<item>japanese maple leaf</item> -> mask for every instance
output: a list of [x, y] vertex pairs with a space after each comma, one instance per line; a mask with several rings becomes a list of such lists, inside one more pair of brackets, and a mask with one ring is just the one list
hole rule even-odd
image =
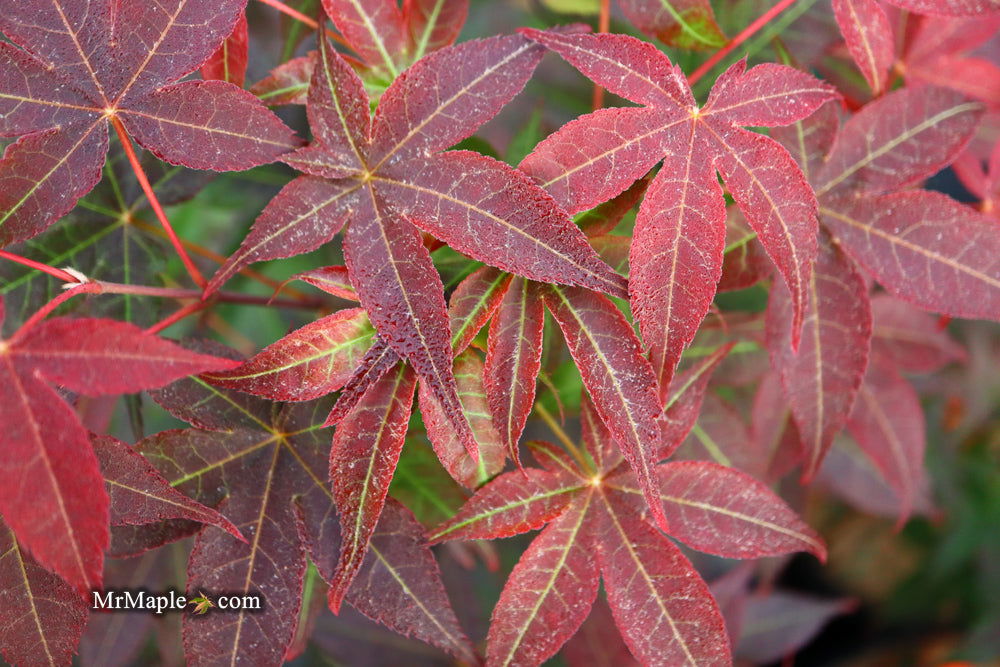
[[[774, 366], [779, 372], [805, 451], [804, 476], [814, 475], [834, 436], [847, 421], [866, 370], [873, 326], [867, 285], [857, 267], [861, 266], [893, 294], [923, 308], [959, 317], [1000, 318], [1000, 245], [992, 220], [938, 193], [906, 188], [929, 177], [953, 159], [975, 130], [982, 107], [951, 90], [930, 87], [917, 90], [902, 89], [867, 105], [838, 131], [837, 111], [828, 106], [798, 126], [772, 133], [794, 154], [816, 190], [824, 233], [819, 262], [807, 287], [811, 293], [801, 345], [796, 353], [790, 345], [791, 307], [780, 285], [773, 288], [768, 317], [768, 341]], [[880, 446], [892, 446], [891, 438]]]
[[[247, 661], [253, 664], [280, 664], [296, 635], [308, 555], [326, 581], [332, 581], [341, 546], [339, 522], [328, 478], [329, 434], [322, 424], [330, 405], [322, 400], [282, 404], [210, 385], [199, 379], [188, 379], [156, 392], [153, 398], [174, 415], [197, 428], [166, 431], [141, 440], [135, 447], [173, 486], [207, 506], [216, 506], [249, 540], [244, 544], [217, 530], [198, 533], [188, 566], [187, 591], [260, 593], [267, 599], [263, 613], [187, 615], [184, 620], [185, 647], [190, 664], [214, 664]], [[475, 654], [453, 614], [432, 556], [423, 543], [405, 535], [420, 534], [419, 524], [403, 510], [392, 507], [370, 535], [370, 545], [359, 568], [365, 575], [346, 598], [355, 607], [398, 632], [413, 635], [469, 661], [475, 661]]]
[[1000, 4], [993, 0], [888, 0], [892, 5], [921, 14], [927, 14], [935, 16], [981, 16], [995, 14], [1000, 12]]
[[108, 545], [109, 499], [93, 448], [74, 410], [48, 383], [89, 396], [126, 393], [163, 385], [186, 375], [233, 365], [228, 360], [189, 352], [167, 341], [144, 333], [133, 325], [112, 320], [55, 318], [21, 329], [0, 343], [0, 421], [4, 426], [0, 438], [0, 471], [6, 480], [0, 489], [0, 513], [23, 547], [32, 553], [35, 560], [83, 592], [100, 586], [103, 553]]
[[621, 192], [656, 164], [664, 161], [638, 211], [630, 257], [629, 297], [663, 395], [683, 349], [691, 341], [713, 298], [722, 270], [726, 229], [725, 204], [715, 171], [720, 170], [728, 189], [792, 291], [795, 308], [795, 341], [807, 297], [805, 290], [816, 253], [815, 199], [791, 156], [773, 140], [738, 127], [783, 125], [802, 119], [835, 94], [832, 88], [805, 74], [780, 65], [762, 65], [745, 72], [745, 63], [739, 62], [718, 78], [707, 103], [699, 108], [682, 73], [653, 45], [622, 35], [571, 35], [524, 30], [525, 34], [554, 50], [596, 83], [644, 107], [603, 109], [571, 122], [541, 142], [520, 165], [571, 213], [587, 209]]
[[[645, 503], [634, 476], [620, 461], [610, 433], [584, 414], [584, 454], [572, 459], [550, 443], [530, 443], [531, 452], [543, 467], [503, 474], [477, 492], [454, 517], [429, 533], [432, 541], [506, 537], [546, 526], [515, 567], [494, 610], [487, 641], [487, 665], [538, 665], [550, 657], [573, 635], [589, 614], [602, 576], [614, 619], [632, 654], [643, 664], [728, 665], [731, 661], [729, 643], [721, 615], [708, 587], [676, 545], [645, 520]], [[656, 469], [658, 491], [669, 517], [672, 536], [695, 549], [726, 557], [754, 558], [803, 550], [825, 557], [823, 542], [767, 486], [736, 470], [705, 462], [662, 463]]]
[[332, 238], [349, 219], [343, 248], [351, 282], [377, 331], [397, 354], [409, 361], [423, 382], [429, 386], [471, 453], [476, 442], [461, 407], [452, 373], [448, 323], [441, 281], [417, 230], [429, 232], [457, 250], [496, 267], [542, 281], [576, 284], [624, 296], [624, 279], [603, 263], [555, 201], [523, 174], [491, 158], [467, 151], [438, 152], [468, 136], [522, 88], [541, 56], [541, 47], [520, 36], [501, 36], [442, 49], [426, 57], [402, 74], [383, 95], [373, 122], [370, 118], [368, 97], [358, 76], [322, 37], [307, 108], [315, 138], [313, 144], [288, 156], [285, 162], [307, 173], [284, 188], [258, 218], [243, 244], [211, 280], [211, 291], [248, 262], [292, 255], [312, 250]]
[[164, 161], [200, 169], [240, 170], [266, 163], [299, 145], [292, 132], [253, 96], [230, 84], [217, 81], [175, 82], [201, 65], [232, 30], [246, 0], [169, 0], [153, 3], [136, 0], [45, 0], [31, 3], [3, 0], [0, 4], [0, 29], [12, 43], [0, 43], [0, 136], [25, 136], [8, 147], [0, 163], [0, 246], [33, 237], [71, 209], [78, 199], [98, 182], [108, 146], [108, 122], [119, 124], [141, 144]]

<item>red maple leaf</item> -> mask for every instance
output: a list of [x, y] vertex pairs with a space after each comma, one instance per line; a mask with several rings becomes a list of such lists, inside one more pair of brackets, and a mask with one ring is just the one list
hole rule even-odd
[[162, 160], [194, 168], [237, 171], [266, 163], [299, 145], [291, 130], [250, 94], [224, 81], [176, 81], [201, 66], [232, 30], [247, 0], [169, 0], [162, 2], [91, 0], [47, 0], [32, 3], [4, 0], [0, 4], [0, 29], [11, 42], [0, 44], [0, 136], [24, 136], [6, 149], [0, 164], [0, 246], [33, 237], [71, 209], [99, 181], [108, 146], [108, 122], [125, 131]]
[[[614, 619], [632, 654], [643, 663], [690, 664], [730, 664], [730, 650], [723, 620], [707, 586], [674, 543], [645, 520], [645, 503], [633, 474], [622, 463], [612, 436], [583, 404], [585, 454], [577, 451], [573, 460], [551, 443], [533, 442], [528, 446], [542, 467], [506, 473], [480, 489], [454, 517], [430, 532], [431, 541], [506, 537], [546, 526], [515, 566], [495, 608], [487, 641], [487, 664], [539, 664], [551, 656], [575, 633], [587, 616], [598, 592], [599, 579], [602, 575]], [[695, 549], [726, 557], [753, 558], [805, 550], [823, 558], [826, 550], [818, 536], [763, 484], [736, 470], [706, 462], [677, 462], [656, 466], [657, 492], [667, 512], [672, 536]]]
[[452, 374], [448, 324], [441, 282], [417, 229], [434, 235], [455, 249], [491, 265], [537, 280], [581, 285], [624, 296], [624, 279], [604, 264], [554, 200], [521, 173], [496, 160], [468, 151], [439, 152], [464, 138], [494, 115], [523, 87], [541, 56], [541, 48], [521, 36], [502, 36], [441, 49], [423, 59], [400, 76], [383, 95], [373, 121], [370, 117], [368, 96], [359, 77], [322, 37], [307, 107], [315, 141], [284, 160], [307, 174], [286, 185], [259, 217], [241, 247], [212, 279], [208, 290], [216, 289], [246, 263], [310, 251], [332, 238], [348, 220], [344, 249], [350, 280], [377, 331], [398, 355], [406, 359], [429, 387], [471, 453], [475, 451], [475, 438], [462, 412]]
[[808, 75], [780, 65], [762, 65], [745, 72], [745, 63], [737, 63], [718, 79], [706, 104], [699, 108], [683, 75], [655, 46], [623, 35], [577, 35], [525, 30], [525, 34], [545, 44], [601, 86], [644, 107], [603, 109], [571, 122], [541, 142], [521, 166], [570, 212], [588, 209], [618, 194], [660, 161], [664, 161], [639, 208], [630, 255], [629, 297], [663, 395], [685, 345], [689, 344], [710, 305], [721, 274], [726, 228], [725, 204], [715, 171], [719, 169], [729, 190], [792, 291], [795, 308], [795, 341], [807, 297], [804, 291], [816, 252], [815, 198], [789, 154], [775, 142], [738, 126], [781, 126], [803, 118], [835, 95], [832, 88]]
[[904, 517], [918, 489], [924, 443], [921, 416], [919, 435], [906, 424], [920, 414], [919, 404], [889, 358], [880, 363], [885, 377], [867, 371], [872, 321], [868, 284], [857, 267], [863, 268], [891, 293], [922, 308], [958, 317], [1000, 319], [1000, 249], [994, 221], [939, 193], [906, 188], [925, 180], [956, 157], [976, 128], [983, 107], [950, 90], [930, 87], [896, 91], [866, 106], [839, 129], [836, 109], [828, 106], [794, 128], [776, 130], [772, 135], [790, 149], [816, 190], [824, 233], [818, 263], [809, 285], [810, 294], [802, 345], [794, 352], [789, 343], [790, 307], [787, 294], [779, 287], [772, 292], [768, 315], [768, 340], [774, 366], [779, 371], [805, 453], [804, 476], [814, 475], [835, 434], [852, 422], [852, 431], [900, 496]]
[[89, 396], [126, 393], [163, 385], [190, 374], [234, 365], [228, 360], [189, 352], [167, 341], [144, 333], [133, 325], [112, 320], [55, 318], [20, 330], [0, 345], [0, 438], [3, 454], [0, 465], [6, 480], [0, 489], [0, 512], [21, 543], [40, 564], [58, 574], [83, 593], [100, 585], [104, 551], [109, 543], [109, 499], [89, 436], [73, 409], [48, 383]]

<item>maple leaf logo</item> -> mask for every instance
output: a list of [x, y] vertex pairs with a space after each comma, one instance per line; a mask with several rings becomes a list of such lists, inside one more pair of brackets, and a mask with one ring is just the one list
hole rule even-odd
[[199, 591], [199, 595], [191, 599], [188, 603], [190, 605], [195, 605], [193, 613], [200, 615], [207, 613], [209, 609], [216, 606], [203, 592]]

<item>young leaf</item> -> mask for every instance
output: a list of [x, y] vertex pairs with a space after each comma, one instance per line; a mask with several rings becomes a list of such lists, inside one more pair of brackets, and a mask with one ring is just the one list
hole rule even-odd
[[400, 56], [405, 52], [408, 40], [402, 12], [395, 0], [323, 0], [323, 6], [327, 14], [343, 35], [352, 49], [368, 64], [387, 70], [393, 77], [399, 72]]
[[468, 0], [404, 0], [402, 9], [404, 19], [410, 36], [412, 60], [418, 60], [429, 52], [452, 44], [457, 38], [466, 19], [469, 4]]
[[313, 75], [315, 60], [314, 51], [306, 56], [292, 59], [271, 70], [270, 74], [250, 87], [250, 92], [258, 97], [264, 104], [271, 105], [306, 104], [311, 79]]
[[298, 145], [292, 132], [253, 96], [223, 81], [173, 83], [202, 64], [233, 29], [245, 3], [241, 0], [172, 0], [155, 6], [144, 3], [124, 4], [112, 15], [110, 3], [94, 0], [29, 7], [15, 0], [0, 1], [0, 30], [24, 51], [3, 48], [5, 76], [0, 79], [0, 131], [3, 136], [25, 135], [6, 152], [0, 163], [3, 196], [0, 200], [0, 245], [34, 237], [66, 212], [97, 183], [107, 150], [107, 125], [110, 120], [120, 121], [142, 146], [168, 162], [202, 169], [240, 170], [268, 162]]
[[17, 542], [13, 532], [0, 519], [0, 596], [5, 601], [0, 616], [0, 654], [12, 664], [69, 664], [75, 652], [87, 620], [88, 603], [84, 598], [64, 581], [36, 563]]
[[[671, 362], [706, 312], [711, 299], [703, 289], [675, 309], [672, 281], [692, 275], [691, 284], [716, 283], [721, 270], [726, 221], [716, 181], [716, 168], [792, 292], [798, 326], [805, 303], [805, 286], [816, 251], [815, 198], [786, 151], [766, 137], [742, 130], [741, 125], [784, 125], [802, 119], [836, 94], [829, 86], [790, 68], [767, 64], [745, 71], [745, 62], [737, 63], [719, 78], [704, 108], [698, 107], [682, 74], [653, 46], [622, 35], [567, 35], [526, 30], [525, 34], [556, 51], [596, 83], [645, 107], [603, 110], [574, 121], [541, 142], [521, 166], [571, 212], [589, 208], [622, 191], [666, 155], [668, 162], [650, 186], [654, 194], [679, 172], [694, 181], [663, 222], [651, 222], [665, 202], [649, 196], [640, 208], [640, 219], [650, 220], [644, 242], [633, 242], [630, 262], [633, 274], [644, 276], [633, 284], [630, 296], [643, 331], [646, 343], [663, 362], [658, 374], [669, 377]], [[663, 331], [678, 324], [669, 320], [676, 314], [688, 325], [676, 343], [663, 340]], [[689, 251], [692, 238], [714, 229], [707, 252]], [[651, 260], [680, 253], [675, 261], [659, 263]], [[652, 287], [666, 285], [666, 292]], [[799, 340], [796, 325], [793, 341]]]

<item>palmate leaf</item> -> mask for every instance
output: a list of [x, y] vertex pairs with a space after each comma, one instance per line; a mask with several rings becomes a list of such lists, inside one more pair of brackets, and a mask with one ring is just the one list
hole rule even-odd
[[466, 137], [492, 116], [523, 87], [541, 56], [541, 48], [520, 36], [503, 36], [442, 49], [425, 58], [402, 74], [383, 95], [373, 123], [369, 122], [367, 95], [358, 76], [322, 38], [307, 108], [315, 138], [314, 144], [289, 156], [288, 163], [310, 174], [294, 181], [277, 196], [257, 220], [243, 245], [212, 279], [209, 289], [215, 289], [247, 262], [292, 255], [314, 249], [331, 238], [350, 219], [343, 247], [350, 279], [379, 334], [398, 356], [406, 359], [432, 391], [467, 448], [473, 453], [475, 440], [460, 405], [452, 373], [442, 284], [417, 229], [436, 235], [454, 248], [492, 265], [534, 279], [582, 285], [624, 295], [623, 280], [600, 260], [583, 236], [549, 196], [520, 173], [494, 160], [468, 152], [435, 153]]
[[665, 391], [681, 353], [707, 311], [721, 273], [725, 238], [725, 209], [715, 174], [716, 169], [793, 293], [796, 344], [806, 298], [805, 287], [816, 252], [815, 198], [787, 152], [768, 138], [742, 130], [741, 125], [769, 126], [786, 125], [807, 116], [836, 93], [830, 87], [809, 76], [778, 65], [762, 65], [745, 72], [745, 62], [738, 63], [720, 77], [704, 109], [697, 106], [683, 74], [654, 46], [622, 35], [565, 35], [527, 30], [525, 34], [544, 43], [601, 86], [644, 107], [601, 110], [572, 122], [541, 142], [521, 166], [571, 212], [587, 209], [619, 193], [661, 160], [666, 160], [639, 211], [631, 252], [630, 299], [646, 345], [650, 350], [661, 392]]
[[[295, 636], [308, 554], [326, 581], [333, 581], [341, 543], [340, 522], [327, 478], [329, 437], [322, 424], [329, 402], [275, 404], [195, 379], [176, 383], [154, 396], [171, 413], [204, 428], [168, 431], [144, 439], [136, 447], [172, 485], [205, 505], [216, 506], [237, 525], [249, 541], [246, 545], [219, 531], [199, 533], [188, 567], [188, 591], [218, 590], [262, 593], [268, 599], [263, 613], [213, 614], [185, 617], [185, 643], [188, 660], [197, 665], [247, 660], [257, 664], [280, 664]], [[358, 606], [398, 632], [413, 633], [467, 660], [472, 652], [467, 641], [449, 620], [454, 618], [446, 599], [434, 592], [441, 589], [437, 574], [424, 559], [417, 575], [405, 571], [430, 553], [380, 533], [381, 525], [371, 535], [373, 542], [358, 565], [366, 581], [359, 588]], [[395, 510], [387, 522], [396, 522], [389, 532], [412, 531]], [[381, 594], [370, 598], [365, 591], [380, 586]], [[228, 411], [220, 414], [215, 406], [228, 405]], [[434, 632], [441, 625], [448, 633]], [[346, 599], [354, 605], [353, 592]]]
[[0, 244], [5, 245], [37, 235], [65, 213], [98, 182], [108, 146], [108, 120], [117, 118], [138, 142], [162, 160], [195, 168], [222, 170], [246, 169], [269, 161], [299, 145], [292, 132], [251, 95], [221, 81], [173, 83], [202, 64], [232, 31], [245, 3], [241, 0], [228, 0], [221, 5], [203, 0], [173, 0], [155, 5], [138, 2], [117, 3], [114, 8], [108, 0], [48, 0], [35, 7], [9, 0], [0, 3], [0, 29], [13, 43], [0, 48], [0, 136], [24, 136], [8, 148], [0, 162]]
[[[821, 221], [836, 247], [824, 246], [826, 270], [811, 282], [817, 294], [807, 334], [813, 341], [794, 354], [789, 343], [789, 310], [782, 294], [773, 292], [769, 312], [768, 333], [774, 367], [780, 371], [786, 396], [801, 437], [805, 458], [804, 477], [809, 478], [818, 470], [824, 453], [849, 414], [866, 364], [864, 351], [872, 342], [870, 306], [867, 287], [854, 268], [855, 263], [870, 272], [890, 292], [922, 308], [955, 316], [1000, 318], [1000, 268], [995, 225], [985, 217], [941, 194], [918, 190], [895, 191], [923, 181], [956, 157], [972, 134], [981, 114], [981, 106], [943, 88], [904, 89], [888, 94], [863, 108], [838, 131], [836, 114], [826, 109], [792, 127], [775, 130], [772, 135], [787, 147], [809, 173], [819, 198]], [[901, 460], [889, 450], [890, 440], [867, 440], [880, 460]]]
[[69, 664], [75, 653], [87, 619], [88, 602], [59, 577], [41, 566], [18, 544], [12, 530], [0, 519], [0, 596], [4, 601], [0, 621], [0, 654], [12, 664]]
[[[675, 545], [649, 523], [642, 492], [632, 472], [609, 459], [597, 471], [581, 468], [551, 444], [533, 443], [533, 451], [545, 468], [505, 473], [479, 490], [455, 516], [428, 533], [433, 541], [505, 537], [547, 525], [515, 566], [494, 612], [487, 642], [487, 665], [538, 665], [553, 655], [584, 621], [598, 590], [598, 575], [603, 576], [615, 622], [633, 654], [644, 664], [730, 664], [729, 645], [720, 613], [706, 585]], [[820, 538], [800, 521], [791, 509], [763, 484], [738, 471], [698, 461], [658, 465], [657, 493], [670, 509], [672, 535], [695, 548], [738, 559], [808, 550], [823, 558], [825, 551]], [[611, 434], [605, 429], [586, 427], [589, 451], [610, 449]]]
[[58, 318], [42, 322], [0, 343], [0, 423], [6, 425], [0, 437], [3, 452], [0, 469], [8, 481], [0, 489], [0, 512], [23, 546], [31, 552], [38, 563], [51, 570], [82, 592], [100, 586], [103, 554], [108, 545], [109, 500], [88, 434], [74, 411], [48, 383], [89, 396], [125, 393], [163, 385], [188, 374], [230, 366], [229, 360], [188, 352], [165, 340], [146, 334], [132, 325], [111, 320]]

